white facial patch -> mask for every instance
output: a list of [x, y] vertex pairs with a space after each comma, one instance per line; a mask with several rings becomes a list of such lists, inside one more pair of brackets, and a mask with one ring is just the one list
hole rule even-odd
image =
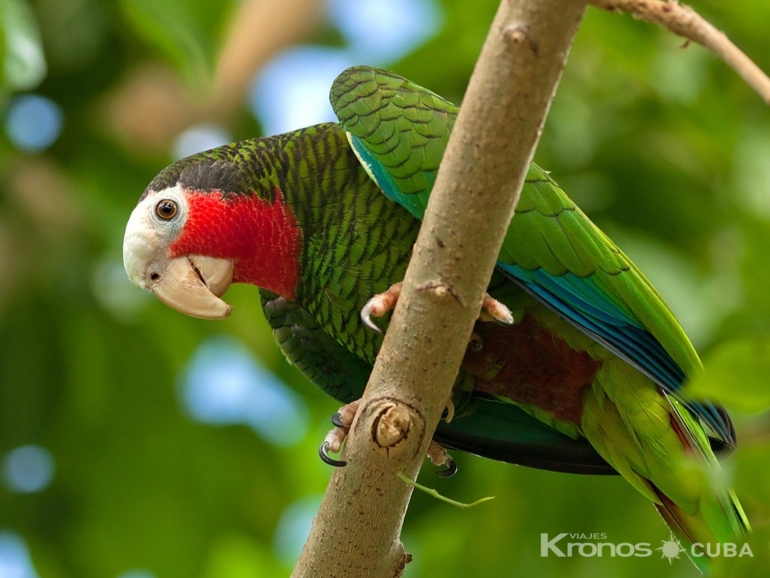
[[[149, 290], [153, 275], [163, 275], [169, 257], [168, 252], [170, 245], [180, 234], [186, 221], [188, 210], [184, 192], [177, 185], [157, 192], [151, 192], [132, 211], [126, 227], [123, 246], [123, 254], [124, 266], [130, 280], [140, 288]], [[171, 219], [163, 219], [158, 214], [157, 205], [165, 199], [176, 203], [177, 209], [176, 214]]]

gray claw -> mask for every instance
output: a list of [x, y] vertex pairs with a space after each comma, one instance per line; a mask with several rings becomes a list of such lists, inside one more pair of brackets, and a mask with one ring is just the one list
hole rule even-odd
[[446, 464], [446, 468], [442, 470], [435, 471], [435, 475], [444, 478], [448, 478], [453, 476], [458, 472], [458, 467], [455, 461], [450, 457]]
[[324, 441], [319, 447], [318, 453], [323, 462], [331, 466], [336, 467], [343, 467], [347, 465], [347, 461], [337, 460], [329, 456], [329, 451], [330, 445], [328, 441]]
[[340, 428], [347, 429], [349, 426], [342, 421], [340, 412], [339, 411], [334, 413], [331, 417], [331, 421], [333, 425]]
[[375, 325], [371, 319], [371, 317], [374, 307], [374, 298], [368, 301], [365, 306], [361, 309], [360, 316], [362, 320], [367, 327], [373, 331], [377, 333], [381, 333], [381, 329], [376, 325]]

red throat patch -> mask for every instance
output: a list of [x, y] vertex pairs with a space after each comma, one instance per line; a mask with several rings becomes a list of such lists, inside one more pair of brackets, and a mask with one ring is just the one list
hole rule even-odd
[[280, 189], [276, 188], [274, 202], [270, 202], [259, 198], [256, 194], [223, 196], [219, 191], [206, 192], [194, 191], [187, 193], [188, 211], [187, 220], [181, 235], [170, 247], [171, 257], [194, 254], [234, 260], [235, 266], [233, 281], [252, 284], [291, 299], [295, 298], [299, 277], [299, 257], [301, 252], [302, 236], [297, 220]]

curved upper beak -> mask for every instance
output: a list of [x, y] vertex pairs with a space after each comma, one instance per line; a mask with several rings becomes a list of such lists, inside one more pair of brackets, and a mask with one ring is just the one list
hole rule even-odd
[[234, 265], [231, 260], [191, 255], [176, 258], [168, 262], [164, 272], [149, 280], [149, 289], [165, 304], [178, 311], [191, 316], [204, 319], [221, 319], [227, 317], [232, 312], [232, 307], [220, 299], [232, 283]]

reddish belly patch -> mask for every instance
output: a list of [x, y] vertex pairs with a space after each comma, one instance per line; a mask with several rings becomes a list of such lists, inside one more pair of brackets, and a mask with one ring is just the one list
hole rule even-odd
[[497, 396], [502, 396], [523, 404], [531, 405], [549, 413], [558, 420], [576, 424], [580, 422], [583, 407], [582, 391], [590, 385], [602, 363], [593, 359], [586, 352], [573, 350], [564, 340], [537, 324], [530, 315], [525, 315], [522, 321], [511, 327], [504, 327], [488, 322], [478, 322], [474, 331], [483, 343], [478, 351], [471, 345], [464, 356], [463, 368], [476, 377], [476, 390]]

